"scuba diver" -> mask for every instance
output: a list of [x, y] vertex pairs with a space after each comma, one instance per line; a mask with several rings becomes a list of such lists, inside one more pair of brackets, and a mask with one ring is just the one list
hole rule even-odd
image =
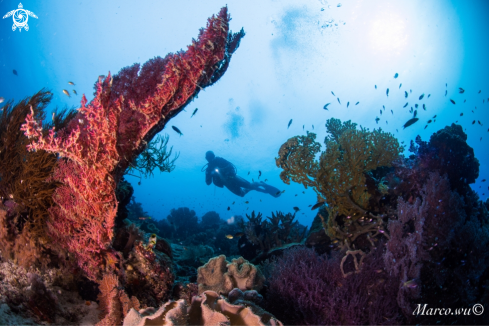
[[242, 197], [247, 193], [252, 190], [270, 194], [274, 197], [279, 197], [281, 193], [280, 190], [263, 182], [255, 182], [251, 183], [243, 178], [237, 175], [237, 169], [232, 163], [220, 157], [216, 157], [212, 151], [207, 151], [205, 157], [208, 162], [202, 170], [206, 167], [205, 174], [205, 180], [207, 185], [209, 185], [213, 182], [216, 186], [222, 188], [223, 186], [229, 189], [233, 193], [241, 197]]

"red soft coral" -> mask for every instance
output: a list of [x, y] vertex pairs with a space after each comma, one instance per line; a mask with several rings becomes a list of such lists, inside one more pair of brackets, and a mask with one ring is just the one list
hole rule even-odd
[[168, 120], [183, 109], [198, 93], [201, 89], [214, 83], [224, 74], [230, 59], [244, 33], [230, 34], [228, 24], [230, 19], [224, 6], [218, 15], [210, 18], [206, 27], [185, 51], [150, 60], [139, 71], [139, 64], [125, 69], [113, 77], [100, 78], [96, 86], [96, 96], [88, 105], [84, 95], [78, 114], [64, 129], [58, 132], [51, 128], [47, 137], [42, 135], [42, 124], [34, 120], [33, 114], [28, 115], [22, 129], [29, 138], [34, 137], [35, 141], [28, 146], [28, 150], [42, 150], [59, 154], [60, 161], [52, 178], [62, 184], [53, 195], [56, 207], [50, 208], [49, 235], [76, 257], [79, 265], [91, 280], [100, 279], [102, 271], [115, 268], [116, 256], [110, 245], [118, 203], [115, 194], [115, 188], [130, 163], [143, 151], [147, 144], [165, 125]]

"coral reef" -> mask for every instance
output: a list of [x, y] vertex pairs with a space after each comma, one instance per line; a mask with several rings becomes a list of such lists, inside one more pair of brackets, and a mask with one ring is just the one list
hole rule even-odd
[[283, 325], [279, 320], [259, 307], [251, 303], [245, 305], [241, 304], [232, 304], [223, 297], [212, 291], [207, 291], [198, 296], [194, 296], [190, 304], [183, 300], [180, 300], [166, 303], [157, 310], [153, 308], [144, 309], [138, 312], [134, 309], [131, 310], [124, 320], [123, 326], [166, 325]]
[[[14, 105], [10, 101], [3, 106], [0, 115], [0, 195], [4, 207], [8, 212], [6, 216], [2, 218], [0, 233], [6, 232], [1, 236], [0, 247], [4, 256], [12, 259], [25, 267], [35, 264], [47, 266], [53, 258], [51, 252], [59, 252], [59, 247], [51, 241], [46, 228], [46, 222], [49, 216], [48, 210], [53, 204], [52, 196], [57, 186], [56, 182], [47, 180], [54, 170], [57, 163], [56, 156], [45, 151], [28, 152], [26, 148], [29, 142], [28, 138], [20, 131], [21, 126], [25, 121], [26, 117], [32, 110], [37, 119], [43, 119], [46, 115], [45, 110], [52, 97], [51, 93], [43, 89], [31, 97], [25, 99]], [[65, 109], [57, 113], [57, 109], [53, 114], [53, 126], [57, 128], [63, 128], [74, 115], [73, 111], [67, 114]], [[39, 132], [47, 133], [47, 129], [45, 128]], [[47, 123], [46, 128], [52, 125]]]
[[259, 290], [263, 287], [264, 277], [259, 269], [241, 257], [233, 259], [231, 263], [227, 261], [225, 255], [220, 255], [209, 260], [205, 265], [198, 268], [198, 275], [197, 279], [199, 294], [209, 290], [217, 292], [217, 293], [227, 295], [232, 289], [237, 288], [244, 291], [249, 290]]
[[184, 239], [196, 230], [198, 225], [198, 218], [194, 210], [190, 210], [189, 208], [185, 207], [181, 207], [177, 209], [172, 209], [166, 219], [173, 229], [171, 237], [177, 239]]
[[[372, 194], [380, 193], [379, 186], [380, 181], [375, 182], [369, 187], [372, 171], [382, 167], [389, 167], [403, 150], [396, 139], [389, 133], [385, 133], [380, 129], [371, 131], [363, 128], [357, 131], [356, 124], [349, 121], [343, 123], [339, 120], [333, 118], [326, 121], [326, 127], [329, 134], [325, 139], [326, 150], [320, 156], [320, 160], [316, 161], [315, 156], [320, 150], [320, 144], [315, 141], [316, 135], [310, 132], [305, 136], [297, 136], [290, 139], [281, 146], [276, 163], [278, 167], [282, 168], [281, 178], [285, 183], [289, 184], [291, 180], [302, 184], [306, 187], [313, 187], [318, 196], [318, 201], [326, 202], [329, 217], [327, 221], [323, 218], [323, 222], [328, 236], [338, 239], [344, 242], [347, 248], [351, 246], [354, 240], [361, 235], [372, 238], [378, 235], [379, 226], [383, 224], [380, 216], [372, 214]], [[362, 220], [369, 217], [376, 218], [375, 224]]]
[[291, 243], [298, 243], [302, 241], [307, 231], [307, 227], [300, 225], [298, 221], [294, 221], [296, 214], [289, 213], [285, 214], [281, 212], [272, 213], [272, 217], [267, 217], [267, 221], [262, 219], [262, 213], [257, 214], [253, 211], [251, 215], [245, 214], [248, 220], [245, 224], [244, 220], [237, 223], [245, 235], [239, 240], [240, 253], [257, 263], [264, 259], [271, 250]]
[[28, 138], [34, 138], [27, 147], [30, 151], [44, 151], [56, 154], [59, 158], [52, 177], [46, 180], [60, 183], [53, 196], [54, 205], [48, 210], [49, 216], [46, 222], [49, 236], [76, 257], [78, 265], [91, 280], [100, 280], [104, 270], [115, 270], [118, 257], [110, 246], [117, 207], [115, 189], [129, 165], [136, 160], [156, 134], [162, 130], [169, 119], [179, 112], [204, 88], [213, 84], [224, 74], [244, 32], [235, 34], [229, 33], [229, 17], [225, 6], [218, 15], [210, 18], [206, 28], [201, 30], [199, 36], [186, 51], [150, 60], [140, 69], [139, 64], [123, 69], [112, 78], [110, 74], [105, 78], [100, 78], [96, 84], [95, 98], [88, 104], [84, 95], [77, 115], [61, 130], [50, 129], [48, 136], [44, 133], [39, 122], [42, 118], [32, 108], [21, 128]]
[[324, 255], [320, 256], [311, 249], [303, 247], [296, 247], [285, 252], [283, 256], [276, 259], [270, 266], [270, 276], [267, 280], [268, 286], [265, 308], [287, 324], [302, 325], [336, 325], [395, 324], [399, 323], [399, 311], [395, 300], [397, 292], [397, 280], [385, 273], [382, 269], [382, 260], [379, 253], [375, 252], [365, 258], [361, 273], [349, 275], [345, 280], [339, 267], [342, 254], [335, 252], [330, 259]]

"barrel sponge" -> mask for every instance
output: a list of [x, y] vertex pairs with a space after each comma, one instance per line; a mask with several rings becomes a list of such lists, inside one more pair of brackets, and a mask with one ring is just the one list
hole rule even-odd
[[231, 263], [227, 265], [228, 270], [225, 276], [228, 282], [232, 283], [232, 287], [228, 292], [235, 288], [237, 288], [243, 291], [250, 290], [255, 290], [260, 291], [264, 284], [265, 278], [259, 269], [254, 265], [250, 263], [242, 257], [236, 258], [238, 259], [233, 259]]

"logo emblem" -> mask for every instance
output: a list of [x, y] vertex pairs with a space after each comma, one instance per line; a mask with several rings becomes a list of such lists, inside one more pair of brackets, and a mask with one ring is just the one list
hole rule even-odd
[[12, 31], [14, 31], [18, 28], [20, 33], [23, 27], [27, 32], [29, 29], [29, 27], [27, 23], [28, 19], [28, 16], [38, 19], [38, 18], [34, 13], [27, 10], [23, 9], [23, 5], [19, 2], [18, 9], [10, 11], [5, 16], [4, 14], [3, 19], [13, 16], [13, 21], [14, 23], [12, 27]]

